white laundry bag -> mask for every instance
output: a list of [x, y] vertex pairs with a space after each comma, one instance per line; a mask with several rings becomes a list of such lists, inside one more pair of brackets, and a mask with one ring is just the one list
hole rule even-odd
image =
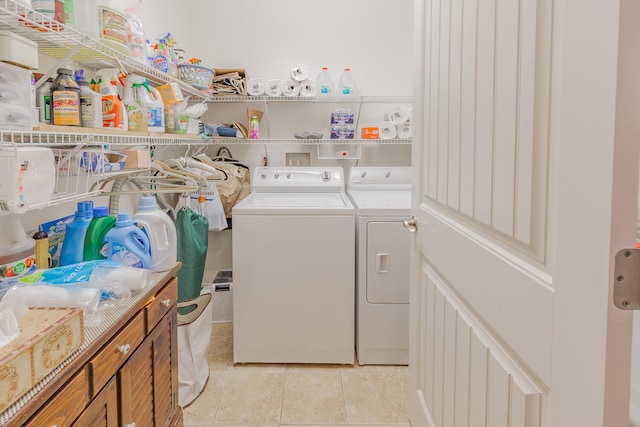
[[209, 378], [209, 369], [207, 357], [212, 331], [212, 314], [211, 293], [205, 293], [195, 298], [177, 303], [179, 308], [196, 307], [186, 314], [178, 314], [177, 336], [178, 340], [178, 396], [180, 406], [184, 407], [188, 405], [201, 394]]

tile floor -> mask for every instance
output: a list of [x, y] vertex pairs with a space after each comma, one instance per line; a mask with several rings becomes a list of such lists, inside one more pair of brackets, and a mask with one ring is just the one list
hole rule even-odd
[[410, 427], [407, 412], [408, 369], [404, 366], [373, 366], [270, 364], [242, 364], [235, 367], [232, 361], [232, 323], [218, 323], [213, 325], [212, 338], [209, 353], [210, 379], [204, 391], [184, 412], [184, 427], [225, 426], [288, 426], [321, 426], [325, 427], [350, 426], [372, 426]]

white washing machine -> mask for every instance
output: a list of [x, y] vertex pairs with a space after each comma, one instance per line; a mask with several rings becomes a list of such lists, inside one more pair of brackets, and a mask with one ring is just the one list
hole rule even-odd
[[354, 209], [345, 192], [345, 181], [342, 167], [262, 167], [255, 169], [252, 179], [252, 193], [233, 208], [233, 335], [234, 363], [248, 362], [353, 364], [355, 360], [355, 218]]
[[410, 233], [403, 225], [403, 221], [411, 218], [411, 167], [353, 167], [350, 172], [348, 194], [356, 210], [356, 282], [356, 338], [357, 360], [360, 365], [377, 364], [407, 365], [409, 357], [409, 312], [410, 272], [409, 267], [410, 245]]

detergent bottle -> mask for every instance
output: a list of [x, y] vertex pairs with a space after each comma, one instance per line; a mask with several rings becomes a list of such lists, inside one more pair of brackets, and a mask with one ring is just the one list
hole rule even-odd
[[119, 82], [118, 75], [119, 70], [114, 68], [99, 69], [96, 73], [96, 79], [102, 98], [102, 105], [103, 127], [116, 128], [126, 130], [125, 123], [125, 112], [124, 107], [118, 95], [117, 86]]
[[65, 231], [65, 235], [62, 246], [60, 258], [60, 266], [65, 266], [83, 261], [84, 253], [84, 243], [87, 230], [93, 217], [93, 202], [89, 201], [77, 202], [77, 209], [75, 213], [74, 218], [71, 222], [66, 225]]
[[143, 87], [145, 89], [144, 94], [148, 108], [149, 119], [148, 122], [148, 132], [165, 133], [165, 109], [163, 100], [159, 91], [151, 86], [147, 80]]
[[95, 260], [103, 260], [107, 258], [108, 254], [108, 247], [106, 239], [106, 235], [116, 224], [116, 217], [108, 215], [108, 206], [98, 206], [93, 208], [93, 217], [87, 229], [84, 241], [84, 261]]
[[159, 208], [155, 196], [144, 196], [140, 199], [138, 211], [133, 218], [133, 223], [144, 232], [148, 236], [151, 249], [151, 270], [155, 272], [167, 271], [175, 265], [177, 258], [177, 237], [175, 225], [169, 216]]
[[144, 232], [134, 225], [129, 212], [118, 213], [118, 218], [114, 228], [107, 232], [106, 239], [109, 246], [108, 253], [108, 259], [121, 265], [139, 268], [150, 269], [150, 245], [148, 237]]

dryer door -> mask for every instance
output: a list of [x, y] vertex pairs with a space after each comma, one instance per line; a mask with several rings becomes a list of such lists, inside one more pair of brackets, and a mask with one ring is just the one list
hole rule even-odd
[[408, 230], [404, 228], [401, 221], [372, 221], [367, 224], [367, 302], [372, 303], [409, 303], [409, 264], [410, 234]]

